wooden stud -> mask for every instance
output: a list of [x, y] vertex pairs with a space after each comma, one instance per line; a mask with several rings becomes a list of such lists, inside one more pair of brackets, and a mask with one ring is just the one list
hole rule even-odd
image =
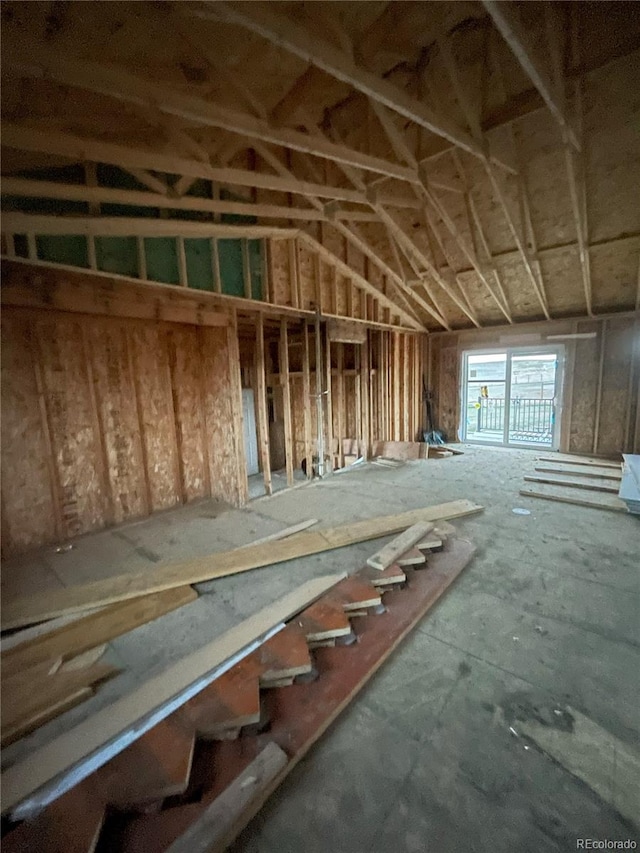
[[28, 232], [26, 236], [27, 239], [28, 255], [29, 260], [38, 260], [37, 244], [36, 235], [32, 232]]
[[177, 240], [178, 261], [179, 273], [179, 282], [181, 286], [188, 287], [188, 273], [185, 248], [184, 237], [178, 235]]
[[244, 441], [244, 428], [241, 373], [237, 315], [237, 311], [234, 306], [230, 312], [230, 322], [227, 330], [228, 372], [230, 389], [233, 430], [233, 442], [236, 459], [238, 506], [244, 506], [248, 499], [248, 486], [246, 452]]
[[343, 343], [336, 343], [337, 357], [337, 398], [336, 402], [337, 408], [338, 455], [338, 468], [344, 468], [344, 445], [345, 405], [344, 361], [344, 347]]
[[599, 345], [599, 358], [598, 377], [596, 389], [595, 415], [594, 432], [592, 449], [592, 453], [596, 456], [598, 447], [601, 413], [602, 391], [604, 364], [607, 339], [607, 320], [605, 319], [601, 324]]
[[288, 341], [288, 331], [286, 319], [282, 319], [280, 326], [280, 363], [279, 372], [283, 398], [285, 445], [286, 469], [288, 486], [292, 486], [294, 482], [293, 447], [292, 417], [290, 389]]
[[256, 330], [256, 356], [255, 363], [257, 404], [260, 435], [260, 456], [266, 495], [272, 495], [272, 482], [270, 457], [269, 424], [266, 393], [265, 366], [264, 323], [262, 314], [257, 317]]
[[148, 275], [147, 271], [146, 254], [146, 250], [144, 238], [140, 236], [137, 237], [137, 257], [138, 277], [142, 280], [147, 280]]
[[[327, 444], [326, 453], [330, 460], [330, 470], [333, 471], [334, 467], [334, 463], [333, 442], [334, 438], [333, 429], [333, 393], [332, 376], [331, 353], [331, 343], [327, 324], [325, 324], [325, 358], [326, 388], [327, 392], [326, 399], [326, 428]], [[320, 383], [319, 387], [322, 387]]]
[[311, 411], [310, 363], [309, 340], [308, 325], [304, 321], [303, 330], [303, 411], [304, 433], [304, 453], [306, 460], [306, 473], [307, 479], [311, 479], [313, 475], [313, 451], [311, 433]]
[[241, 242], [242, 250], [242, 264], [244, 288], [244, 292], [245, 298], [250, 299], [252, 298], [252, 290], [251, 271], [248, 239], [243, 238]]

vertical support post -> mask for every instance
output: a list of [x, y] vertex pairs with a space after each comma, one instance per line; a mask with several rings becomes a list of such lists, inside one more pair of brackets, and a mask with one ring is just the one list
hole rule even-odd
[[[95, 187], [98, 185], [97, 176], [97, 164], [92, 162], [87, 162], [84, 164], [85, 178], [85, 182], [88, 187]], [[95, 236], [91, 234], [87, 234], [87, 246], [89, 267], [94, 270], [98, 269], [97, 262]], [[89, 212], [91, 216], [100, 216], [101, 210], [100, 202], [89, 202]]]
[[363, 454], [365, 459], [369, 458], [371, 445], [372, 441], [371, 436], [371, 403], [370, 384], [371, 380], [369, 338], [369, 331], [361, 348], [361, 372], [363, 423]]
[[330, 473], [334, 468], [333, 439], [333, 413], [332, 382], [331, 347], [331, 342], [329, 337], [328, 324], [325, 327], [325, 345], [327, 400], [326, 410], [327, 416], [327, 448], [330, 461]]
[[338, 455], [338, 467], [344, 468], [344, 386], [344, 347], [343, 343], [337, 343], [337, 371], [338, 369], [337, 382], [338, 395], [337, 404]]
[[361, 456], [361, 448], [363, 433], [362, 395], [361, 374], [362, 368], [361, 345], [355, 345], [355, 374], [354, 379], [355, 407], [356, 411], [355, 424], [357, 456]]
[[146, 280], [148, 276], [147, 269], [145, 244], [144, 237], [138, 235], [137, 240], [137, 255], [138, 277], [142, 280]]
[[179, 271], [179, 281], [181, 286], [188, 287], [188, 276], [186, 258], [185, 245], [184, 238], [180, 236], [177, 239], [178, 265]]
[[316, 401], [317, 429], [317, 453], [318, 457], [317, 474], [321, 479], [325, 474], [324, 417], [323, 394], [322, 369], [322, 358], [321, 331], [320, 320], [321, 312], [319, 308], [316, 311], [314, 332], [315, 334], [315, 357]]
[[27, 239], [28, 255], [29, 260], [38, 260], [37, 245], [35, 234], [32, 232], [28, 232], [26, 236]]
[[260, 438], [260, 456], [266, 495], [273, 494], [270, 459], [269, 428], [267, 407], [265, 367], [264, 322], [262, 312], [259, 312], [256, 330], [255, 366], [257, 403]]
[[393, 386], [392, 390], [393, 396], [393, 435], [392, 440], [397, 441], [401, 441], [400, 394], [400, 332], [393, 332], [393, 371], [392, 382]]
[[288, 241], [289, 276], [291, 293], [291, 303], [293, 307], [300, 308], [300, 299], [299, 278], [297, 248], [297, 241], [293, 238]]
[[310, 480], [313, 475], [313, 454], [311, 434], [311, 401], [310, 378], [309, 351], [309, 342], [308, 327], [306, 321], [304, 321], [303, 328], [303, 413], [304, 435], [304, 453], [306, 460], [306, 478]]
[[214, 289], [216, 293], [222, 293], [222, 287], [219, 256], [218, 245], [217, 238], [213, 237], [211, 241], [212, 278], [213, 278]]
[[245, 298], [250, 299], [252, 298], [251, 276], [250, 264], [249, 247], [248, 239], [244, 237], [241, 241], [242, 251], [242, 266], [243, 272], [244, 292]]
[[280, 380], [282, 388], [283, 397], [285, 444], [286, 464], [287, 482], [288, 486], [292, 486], [294, 482], [292, 431], [292, 421], [290, 388], [289, 365], [288, 338], [288, 331], [286, 319], [282, 319], [280, 329]]
[[607, 320], [602, 320], [600, 339], [598, 378], [596, 390], [595, 417], [593, 442], [592, 451], [594, 455], [597, 454], [597, 450], [599, 441], [599, 435], [601, 414], [602, 388], [604, 361], [606, 348], [607, 328]]
[[236, 457], [237, 467], [238, 506], [244, 506], [248, 499], [248, 484], [246, 454], [244, 439], [244, 425], [242, 395], [242, 387], [238, 331], [237, 312], [234, 307], [230, 313], [230, 322], [227, 329], [228, 374], [229, 380], [232, 415], [234, 427], [233, 436], [234, 449]]

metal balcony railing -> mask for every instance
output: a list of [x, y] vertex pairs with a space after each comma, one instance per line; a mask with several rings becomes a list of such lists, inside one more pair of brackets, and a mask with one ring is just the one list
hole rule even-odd
[[[545, 399], [513, 398], [510, 405], [509, 432], [512, 437], [520, 437], [533, 440], [550, 437], [553, 426], [553, 400]], [[505, 421], [506, 403], [504, 399], [489, 399], [480, 397], [478, 400], [476, 432], [503, 432]]]

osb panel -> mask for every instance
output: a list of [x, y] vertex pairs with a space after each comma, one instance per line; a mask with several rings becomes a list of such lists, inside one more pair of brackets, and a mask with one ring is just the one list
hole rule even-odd
[[95, 390], [106, 452], [109, 478], [115, 522], [147, 513], [141, 439], [135, 404], [135, 387], [130, 367], [125, 325], [116, 321], [96, 319], [86, 324], [87, 338], [90, 343]]
[[303, 246], [299, 246], [298, 251], [298, 264], [301, 299], [301, 308], [312, 311], [316, 303], [315, 254]]
[[165, 330], [137, 324], [129, 330], [133, 366], [136, 376], [136, 389], [143, 427], [149, 484], [153, 510], [163, 509], [180, 502], [180, 488], [171, 385], [171, 381]]
[[597, 399], [600, 338], [602, 326], [595, 322], [583, 322], [576, 325], [578, 332], [598, 331], [599, 338], [575, 341], [575, 361], [573, 383], [571, 415], [571, 424], [569, 440], [569, 452], [593, 453], [593, 445]]
[[203, 418], [201, 388], [201, 359], [194, 330], [189, 327], [178, 327], [168, 332], [171, 370], [174, 399], [174, 408], [181, 465], [184, 497], [189, 500], [207, 495], [207, 490], [203, 438]]
[[580, 261], [577, 251], [570, 248], [564, 251], [541, 256], [540, 260], [541, 270], [551, 316], [574, 315], [581, 313], [586, 313], [586, 305]]
[[508, 303], [511, 309], [514, 320], [539, 319], [544, 319], [543, 311], [532, 282], [527, 273], [523, 263], [518, 256], [496, 259], [496, 265], [499, 271]]
[[34, 334], [39, 340], [52, 443], [61, 495], [62, 511], [67, 535], [76, 535], [104, 525], [112, 519], [108, 496], [105, 490], [105, 472], [103, 467], [98, 423], [94, 413], [89, 382], [87, 356], [84, 349], [82, 322], [61, 314], [35, 323]]
[[337, 296], [335, 309], [335, 313], [342, 316], [347, 316], [347, 288], [351, 286], [351, 279], [338, 274], [337, 277]]
[[201, 328], [196, 330], [200, 340], [200, 351], [203, 387], [203, 402], [206, 426], [208, 458], [212, 496], [237, 505], [239, 499], [238, 466], [234, 440], [234, 431], [241, 431], [241, 423], [234, 423], [232, 403], [233, 381], [239, 381], [239, 377], [230, 378], [228, 335], [232, 334], [232, 330], [225, 328]]
[[271, 299], [275, 304], [284, 305], [291, 305], [291, 280], [289, 266], [289, 252], [288, 241], [282, 240], [271, 240], [269, 243], [271, 280], [270, 285]]
[[445, 347], [440, 351], [439, 362], [437, 396], [437, 405], [438, 417], [437, 428], [443, 431], [448, 440], [453, 441], [457, 440], [459, 420], [459, 397], [458, 393], [460, 358], [458, 349], [454, 347]]
[[589, 231], [591, 240], [600, 240], [640, 231], [640, 205], [638, 201], [638, 187], [640, 183], [640, 156], [638, 142], [637, 116], [640, 109], [640, 83], [638, 74], [640, 50], [618, 60], [586, 76], [584, 94], [584, 127]]
[[39, 400], [34, 360], [38, 358], [28, 331], [29, 319], [20, 317], [9, 309], [4, 309], [2, 319], [2, 368], [1, 372], [2, 424], [1, 434], [3, 554], [9, 553], [54, 540], [56, 535], [54, 507], [47, 449]]
[[605, 355], [603, 363], [603, 370], [599, 430], [596, 451], [603, 454], [613, 454], [625, 448], [626, 419], [627, 408], [630, 403], [630, 372], [632, 368], [632, 358], [635, 332], [633, 319], [607, 320]]
[[640, 262], [640, 239], [590, 248], [591, 269], [593, 288], [593, 306], [596, 311], [608, 311], [631, 310], [635, 309], [638, 286], [638, 266]]

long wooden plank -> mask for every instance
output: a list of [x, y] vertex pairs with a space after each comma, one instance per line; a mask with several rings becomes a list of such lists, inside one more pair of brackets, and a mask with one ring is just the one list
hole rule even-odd
[[313, 526], [318, 523], [318, 519], [308, 519], [259, 539], [240, 547], [241, 548], [253, 547], [267, 543], [284, 539], [295, 534], [303, 531]]
[[616, 470], [604, 468], [595, 470], [595, 467], [573, 468], [569, 468], [564, 465], [557, 465], [552, 467], [545, 465], [540, 466], [536, 466], [535, 470], [542, 473], [584, 477], [585, 478], [606, 479], [619, 481], [622, 476], [621, 469]]
[[434, 527], [433, 523], [423, 522], [419, 522], [408, 529], [394, 539], [380, 550], [367, 559], [367, 565], [378, 570], [383, 570], [396, 561], [399, 557], [412, 548], [415, 544], [423, 539], [432, 531]]
[[225, 843], [234, 837], [234, 829], [244, 812], [251, 808], [252, 803], [262, 797], [264, 792], [288, 762], [287, 754], [275, 742], [270, 742], [224, 792], [211, 803], [197, 821], [193, 823], [181, 837], [175, 840], [166, 853], [207, 853], [213, 848], [224, 849]]
[[533, 489], [521, 489], [519, 494], [525, 497], [530, 497], [543, 499], [558, 502], [611, 511], [627, 513], [628, 509], [623, 502], [614, 498], [609, 502], [570, 497], [553, 493], [537, 491]]
[[51, 719], [69, 707], [70, 697], [82, 690], [116, 675], [120, 671], [109, 664], [98, 664], [82, 669], [48, 675], [49, 662], [6, 679], [2, 691], [2, 717], [1, 738], [3, 746], [38, 727], [43, 719]]
[[325, 530], [301, 533], [274, 543], [238, 549], [163, 567], [157, 567], [154, 571], [121, 575], [84, 585], [10, 601], [3, 601], [3, 628], [7, 629], [58, 616], [155, 592], [235, 574], [400, 532], [420, 521], [434, 521], [461, 517], [481, 512], [483, 507], [468, 500], [459, 500], [428, 507], [424, 507], [395, 515], [379, 517]]
[[531, 482], [551, 485], [584, 490], [617, 494], [619, 489], [618, 485], [612, 486], [606, 484], [583, 482], [572, 480], [550, 477], [528, 475], [523, 478], [526, 482]]
[[538, 457], [538, 461], [547, 463], [568, 464], [584, 466], [591, 466], [605, 468], [612, 468], [618, 470], [621, 468], [621, 463], [596, 458], [561, 455], [543, 456]]
[[115, 604], [3, 652], [0, 658], [3, 683], [5, 678], [45, 661], [60, 659], [67, 660], [87, 650], [104, 643], [197, 599], [197, 594], [189, 585]]
[[5, 723], [2, 732], [1, 745], [4, 747], [20, 739], [73, 707], [90, 698], [94, 695], [93, 688], [86, 686], [82, 686], [71, 691], [57, 700], [50, 704], [37, 707], [27, 714], [21, 717], [12, 723]]
[[309, 581], [229, 630], [212, 642], [183, 659], [129, 694], [98, 712], [5, 771], [0, 778], [3, 794], [2, 811], [12, 811], [16, 818], [26, 817], [53, 801], [140, 737], [265, 641], [286, 621], [309, 605], [347, 575], [343, 573], [319, 577]]

